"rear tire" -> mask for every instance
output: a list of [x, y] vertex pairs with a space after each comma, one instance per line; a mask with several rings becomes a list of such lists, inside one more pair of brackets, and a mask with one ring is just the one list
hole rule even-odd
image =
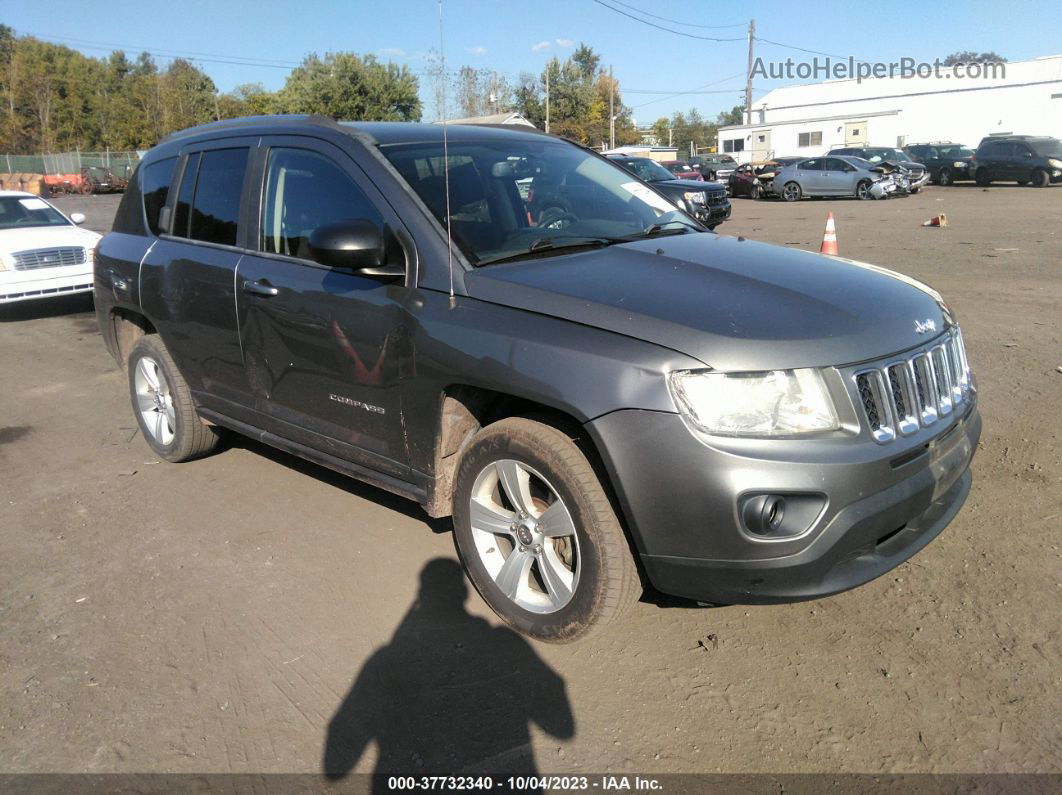
[[548, 642], [571, 642], [614, 621], [639, 597], [640, 581], [627, 540], [609, 498], [588, 459], [568, 435], [549, 425], [524, 418], [508, 418], [484, 427], [469, 444], [458, 467], [454, 488], [454, 535], [456, 550], [474, 587], [500, 618], [528, 636]]
[[134, 414], [146, 442], [159, 457], [167, 461], [177, 463], [191, 460], [207, 455], [215, 449], [219, 440], [216, 431], [198, 416], [187, 385], [166, 348], [156, 334], [141, 337], [130, 354], [128, 362], [129, 385]]
[[790, 202], [800, 201], [802, 194], [802, 190], [799, 184], [795, 182], [788, 182], [783, 186], [782, 193], [782, 197], [785, 201]]
[[1046, 170], [1039, 168], [1033, 171], [1031, 179], [1032, 185], [1039, 188], [1045, 188], [1049, 186], [1050, 182], [1050, 176]]
[[750, 190], [749, 194], [749, 198], [753, 200], [760, 200], [763, 196], [763, 188], [759, 185], [753, 185]]
[[978, 186], [985, 187], [989, 186], [991, 182], [990, 174], [986, 168], [981, 168], [976, 171], [975, 176], [975, 181]]

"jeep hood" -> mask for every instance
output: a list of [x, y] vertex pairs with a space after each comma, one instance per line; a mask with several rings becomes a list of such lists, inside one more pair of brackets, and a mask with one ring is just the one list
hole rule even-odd
[[[720, 370], [764, 370], [849, 364], [882, 357], [926, 342], [954, 322], [940, 296], [928, 286], [900, 274], [867, 264], [715, 234], [703, 233], [652, 238], [596, 250], [484, 267], [465, 275], [466, 292], [474, 298], [555, 317], [645, 340], [684, 353]], [[915, 326], [931, 320], [936, 332], [918, 333]]]

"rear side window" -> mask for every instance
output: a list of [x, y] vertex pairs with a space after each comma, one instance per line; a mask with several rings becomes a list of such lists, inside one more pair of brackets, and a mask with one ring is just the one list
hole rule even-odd
[[241, 194], [248, 156], [248, 148], [235, 148], [206, 151], [201, 154], [190, 218], [189, 237], [199, 241], [227, 245], [236, 245]]
[[312, 151], [290, 148], [275, 148], [270, 151], [266, 179], [266, 186], [262, 211], [260, 250], [310, 260], [309, 236], [320, 226], [344, 220], [362, 219], [374, 222], [382, 229], [383, 217], [350, 176], [333, 161]]
[[165, 206], [177, 159], [175, 156], [152, 163], [144, 168], [142, 179], [142, 189], [145, 215], [151, 234], [159, 234], [159, 218], [162, 208]]

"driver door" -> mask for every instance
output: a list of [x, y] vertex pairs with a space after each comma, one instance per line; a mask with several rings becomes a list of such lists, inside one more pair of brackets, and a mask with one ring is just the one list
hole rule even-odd
[[407, 292], [404, 281], [369, 276], [315, 262], [308, 240], [313, 230], [326, 224], [353, 219], [370, 220], [392, 244], [386, 253], [389, 265], [404, 262], [404, 252], [393, 232], [401, 223], [346, 153], [322, 141], [285, 136], [264, 140], [256, 169], [262, 196], [252, 243], [259, 249], [242, 257], [235, 277], [238, 323], [247, 379], [264, 427], [280, 436], [391, 475], [405, 477], [409, 470], [402, 426], [400, 395], [403, 356], [408, 354], [401, 301]]

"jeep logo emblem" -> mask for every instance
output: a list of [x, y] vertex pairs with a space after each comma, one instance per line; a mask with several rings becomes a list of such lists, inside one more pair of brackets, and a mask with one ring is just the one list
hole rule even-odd
[[922, 334], [936, 330], [936, 323], [931, 319], [927, 319], [924, 321], [915, 320], [914, 324], [916, 333]]

